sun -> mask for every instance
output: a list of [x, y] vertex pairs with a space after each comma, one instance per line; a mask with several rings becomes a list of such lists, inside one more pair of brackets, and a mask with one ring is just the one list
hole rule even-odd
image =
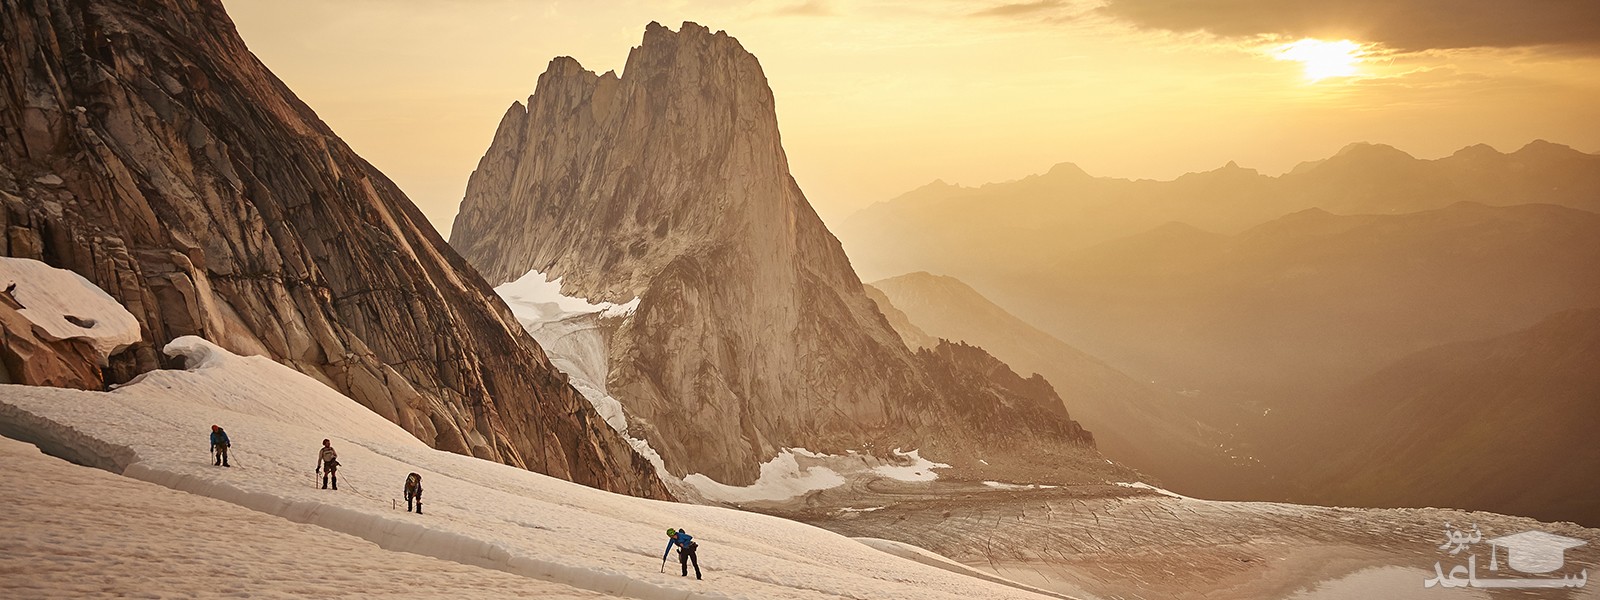
[[1348, 77], [1358, 74], [1357, 64], [1361, 62], [1365, 53], [1361, 45], [1349, 40], [1327, 41], [1308, 38], [1276, 47], [1270, 54], [1276, 59], [1302, 62], [1306, 79], [1313, 83], [1332, 77]]

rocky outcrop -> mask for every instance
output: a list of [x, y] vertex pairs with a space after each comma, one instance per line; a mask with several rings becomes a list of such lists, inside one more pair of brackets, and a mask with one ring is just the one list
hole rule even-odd
[[0, 250], [2, 255], [33, 258], [80, 273], [120, 301], [140, 321], [142, 341], [110, 358], [106, 378], [118, 382], [162, 365], [156, 348], [181, 335], [199, 335], [236, 353], [270, 356], [326, 383], [438, 448], [512, 464], [613, 491], [664, 498], [666, 494], [649, 465], [613, 434], [525, 333], [482, 279], [448, 247], [394, 183], [354, 153], [248, 51], [216, 0], [4, 1], [0, 10]]
[[888, 322], [907, 346], [913, 350], [935, 347], [939, 344], [939, 339], [931, 335], [915, 324], [907, 314], [894, 305], [890, 298], [879, 288], [869, 284], [864, 284], [864, 291], [886, 318]]
[[725, 483], [745, 484], [756, 478], [757, 465], [793, 445], [826, 452], [862, 449], [917, 448], [943, 462], [960, 462], [987, 448], [997, 458], [1009, 447], [1038, 443], [1080, 448], [1092, 443], [1059, 410], [1040, 423], [1018, 407], [1047, 401], [1008, 385], [990, 385], [981, 372], [937, 379], [930, 373], [960, 371], [970, 365], [942, 352], [914, 356], [867, 296], [838, 242], [816, 215], [790, 174], [780, 139], [773, 98], [758, 61], [732, 37], [689, 22], [677, 33], [653, 22], [630, 54], [623, 75], [589, 73], [570, 57], [553, 59], [526, 105], [513, 103], [468, 186], [451, 241], [492, 283], [513, 281], [533, 269], [562, 279], [564, 292], [598, 302], [640, 300], [637, 311], [613, 333], [608, 391], [624, 403], [632, 432], [651, 441], [673, 474], [702, 473]]
[[0, 383], [10, 383], [96, 390], [102, 387], [102, 371], [98, 368], [95, 354], [91, 345], [83, 339], [52, 339], [36, 330], [35, 325], [19, 311], [21, 307], [9, 294], [0, 291]]
[[0, 367], [0, 382], [94, 390], [104, 388], [108, 359], [141, 339], [139, 323], [116, 300], [76, 273], [56, 268], [34, 260], [0, 256]]

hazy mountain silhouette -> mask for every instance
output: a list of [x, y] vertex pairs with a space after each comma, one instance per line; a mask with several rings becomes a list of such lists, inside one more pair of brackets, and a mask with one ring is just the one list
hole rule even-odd
[[1035, 277], [1000, 281], [1018, 302], [1020, 316], [1143, 379], [1157, 379], [1166, 387], [1261, 400], [1267, 407], [1291, 405], [1348, 384], [1405, 355], [1437, 345], [1510, 333], [1564, 309], [1600, 304], [1600, 215], [1551, 205], [1499, 207], [1460, 203], [1441, 209], [1398, 215], [1337, 216], [1316, 208], [1300, 211], [1228, 237], [1175, 224], [1080, 251]]
[[[1276, 480], [1229, 489], [1263, 498], [1299, 498], [1349, 504], [1462, 506], [1554, 518], [1592, 518], [1592, 510], [1570, 496], [1581, 486], [1534, 465], [1559, 460], [1558, 448], [1585, 444], [1570, 429], [1548, 426], [1563, 415], [1586, 423], [1580, 398], [1595, 403], [1594, 387], [1573, 372], [1589, 352], [1565, 327], [1578, 328], [1581, 316], [1550, 317], [1600, 302], [1600, 157], [1539, 140], [1510, 154], [1479, 144], [1437, 160], [1420, 160], [1389, 146], [1359, 143], [1273, 178], [1235, 165], [1165, 181], [1098, 179], [1069, 164], [1022, 180], [970, 188], [936, 182], [855, 214], [838, 229], [859, 271], [874, 275], [927, 270], [959, 276], [1024, 321], [1150, 386], [1186, 397], [1191, 416], [1230, 436], [1236, 454], [1268, 461]], [[1090, 410], [1074, 408], [1113, 456], [1114, 437]], [[919, 318], [915, 307], [889, 293], [890, 298], [930, 335], [955, 335]], [[1427, 421], [1451, 393], [1461, 405], [1460, 418]], [[1040, 368], [1007, 354], [1005, 342], [974, 339], [1023, 370]], [[1477, 385], [1456, 385], [1441, 373], [1473, 371]], [[1541, 439], [1484, 446], [1486, 439], [1501, 434], [1507, 440]], [[1578, 456], [1569, 465], [1593, 471], [1593, 464]]]
[[[868, 286], [869, 295], [880, 301], [880, 307], [898, 330], [902, 316], [914, 333], [907, 337], [937, 337], [979, 345], [1022, 373], [1040, 373], [1054, 386], [1075, 418], [1095, 433], [1097, 446], [1109, 457], [1128, 464], [1154, 476], [1166, 486], [1189, 494], [1221, 497], [1237, 493], [1236, 485], [1261, 475], [1245, 456], [1230, 462], [1223, 435], [1193, 419], [1190, 400], [1136, 381], [1112, 367], [1017, 318], [955, 278], [919, 272], [879, 281]], [[1242, 469], [1252, 472], [1248, 475], [1235, 472]]]
[[1600, 502], [1593, 493], [1592, 475], [1600, 472], [1600, 447], [1592, 442], [1594, 426], [1600, 418], [1600, 308], [1561, 312], [1527, 329], [1499, 337], [1445, 345], [1404, 357], [1341, 394], [1338, 400], [1309, 409], [1297, 437], [1303, 442], [1292, 463], [1314, 465], [1305, 500], [1360, 506], [1448, 506], [1531, 516], [1543, 520], [1570, 520], [1592, 527], [1600, 524]]
[[1531, 203], [1547, 203], [1600, 212], [1600, 157], [1541, 140], [1508, 154], [1480, 144], [1436, 160], [1420, 160], [1388, 145], [1353, 143], [1327, 159], [1303, 163], [1285, 175], [1270, 177], [1232, 163], [1212, 171], [1188, 174], [1170, 181], [1132, 180], [1090, 176], [1074, 165], [1063, 163], [1044, 173], [1009, 182], [963, 187], [937, 181], [856, 213], [836, 228], [858, 271], [869, 279], [922, 270], [950, 274], [987, 290], [989, 274], [1026, 273], [1045, 268], [1076, 250], [1140, 232], [1165, 222], [1181, 221], [1212, 232], [1234, 233], [1283, 215], [1315, 206], [1339, 214], [1394, 214], [1439, 208], [1463, 200], [1498, 206]]

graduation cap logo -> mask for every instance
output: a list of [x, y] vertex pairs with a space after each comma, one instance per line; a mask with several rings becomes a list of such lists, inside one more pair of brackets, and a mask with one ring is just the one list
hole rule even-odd
[[[1482, 541], [1480, 532], [1474, 524], [1471, 534], [1446, 523], [1446, 542], [1439, 547], [1440, 551], [1449, 550], [1452, 556], [1459, 555], [1473, 545], [1484, 542], [1491, 546], [1491, 554], [1486, 577], [1480, 577], [1477, 553], [1466, 554], [1465, 564], [1453, 566], [1447, 572], [1442, 562], [1435, 562], [1434, 577], [1423, 580], [1424, 587], [1525, 588], [1581, 588], [1586, 585], [1588, 570], [1559, 576], [1540, 576], [1564, 567], [1565, 550], [1585, 545], [1586, 541], [1540, 531], [1532, 530]], [[1504, 576], [1500, 568], [1501, 554], [1508, 569], [1535, 576], [1518, 578]]]
[[1564, 550], [1584, 545], [1586, 541], [1534, 530], [1486, 540], [1491, 546], [1491, 570], [1498, 570], [1498, 555], [1502, 548], [1506, 556], [1506, 564], [1517, 571], [1531, 574], [1548, 573], [1564, 566]]

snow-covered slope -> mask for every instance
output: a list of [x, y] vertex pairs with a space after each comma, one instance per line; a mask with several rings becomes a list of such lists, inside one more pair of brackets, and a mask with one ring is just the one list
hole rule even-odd
[[[840, 535], [782, 519], [721, 508], [671, 503], [616, 495], [512, 467], [428, 448], [393, 424], [304, 375], [262, 358], [237, 357], [199, 338], [179, 338], [166, 351], [183, 357], [188, 370], [154, 372], [109, 393], [7, 385], [0, 387], [0, 433], [37, 443], [51, 453], [136, 478], [364, 538], [379, 546], [512, 573], [614, 595], [641, 598], [1012, 598], [1031, 597], [1028, 592], [894, 557]], [[700, 557], [709, 579], [697, 581], [659, 572], [665, 528], [687, 528], [701, 543]], [[340, 491], [319, 490], [312, 479], [317, 449], [322, 438], [333, 438], [342, 463]], [[411, 470], [424, 474], [429, 514], [415, 515], [393, 508], [405, 476]], [[222, 424], [232, 435], [235, 469], [212, 467], [205, 440], [210, 424]]]
[[34, 446], [0, 437], [0, 462], [5, 465], [7, 484], [0, 487], [0, 574], [0, 598], [77, 598], [118, 595], [183, 598], [218, 597], [281, 598], [388, 597], [423, 598], [599, 598], [601, 594], [510, 574], [417, 555], [385, 551], [368, 541], [267, 515], [224, 501], [194, 495], [84, 467], [41, 454]]

